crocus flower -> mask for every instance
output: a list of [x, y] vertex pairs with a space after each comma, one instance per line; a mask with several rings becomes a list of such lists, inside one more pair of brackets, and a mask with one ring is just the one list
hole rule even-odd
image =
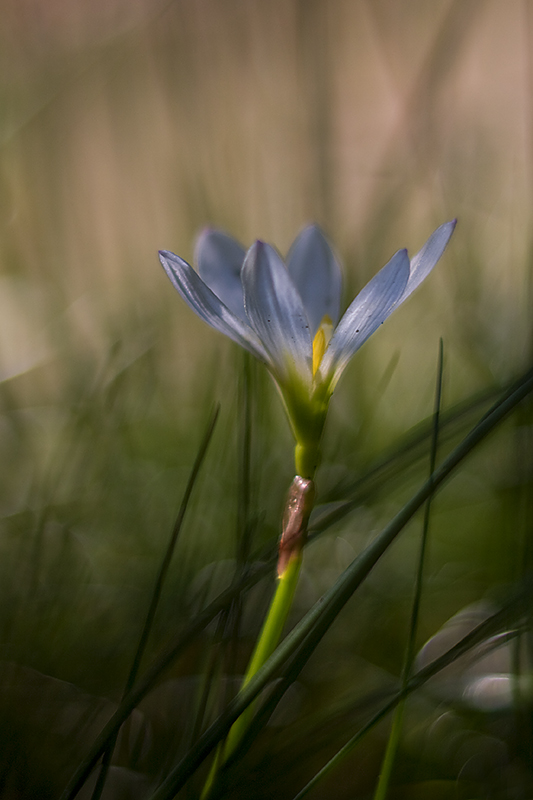
[[406, 249], [398, 251], [358, 294], [339, 321], [342, 281], [340, 266], [329, 244], [318, 227], [313, 225], [304, 229], [293, 243], [285, 263], [274, 248], [258, 240], [246, 252], [240, 244], [223, 232], [208, 229], [201, 234], [196, 247], [197, 272], [183, 259], [168, 251], [160, 251], [160, 260], [171, 281], [186, 302], [204, 321], [242, 346], [267, 365], [282, 394], [297, 443], [296, 457], [297, 469], [302, 477], [312, 477], [318, 460], [318, 449], [331, 394], [351, 357], [396, 308], [408, 297], [427, 276], [441, 256], [455, 227], [454, 221], [440, 226], [410, 261]]

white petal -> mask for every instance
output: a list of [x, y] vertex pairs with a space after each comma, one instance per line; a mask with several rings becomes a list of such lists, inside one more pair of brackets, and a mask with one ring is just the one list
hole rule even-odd
[[432, 270], [440, 258], [454, 230], [457, 220], [453, 220], [442, 225], [434, 231], [422, 248], [411, 260], [411, 265], [409, 281], [403, 294], [399, 302], [403, 302], [422, 282]]
[[311, 335], [314, 336], [324, 316], [328, 315], [335, 325], [339, 319], [342, 282], [342, 275], [340, 266], [328, 242], [319, 227], [311, 224], [301, 232], [292, 245], [287, 258], [287, 269], [302, 299], [310, 325]]
[[233, 313], [246, 322], [246, 318], [240, 274], [245, 255], [245, 249], [234, 239], [221, 231], [210, 229], [205, 229], [198, 238], [195, 250], [195, 260], [200, 277]]
[[225, 305], [209, 288], [189, 264], [176, 255], [168, 251], [160, 251], [159, 256], [162, 265], [174, 286], [192, 310], [212, 327], [224, 334], [262, 360], [268, 363], [269, 359], [257, 336], [251, 328], [231, 311]]
[[276, 372], [282, 379], [290, 377], [291, 369], [295, 369], [307, 382], [311, 381], [312, 342], [309, 325], [301, 298], [281, 258], [273, 248], [257, 240], [247, 253], [241, 274], [246, 312], [255, 331], [276, 367]]
[[353, 301], [343, 316], [334, 333], [320, 365], [320, 374], [323, 380], [330, 381], [332, 389], [352, 356], [393, 311], [403, 294], [409, 278], [409, 260], [406, 250], [400, 250], [393, 257], [365, 287]]

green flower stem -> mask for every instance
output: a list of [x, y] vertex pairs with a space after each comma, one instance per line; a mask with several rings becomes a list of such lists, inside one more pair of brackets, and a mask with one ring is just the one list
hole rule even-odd
[[[314, 415], [311, 435], [316, 427], [320, 435], [296, 438], [295, 461], [296, 475], [290, 489], [283, 520], [283, 529], [279, 551], [277, 587], [254, 650], [241, 687], [242, 691], [276, 649], [292, 604], [300, 572], [303, 546], [306, 538], [308, 520], [315, 501], [315, 487], [312, 479], [318, 466], [320, 437], [325, 419], [325, 412], [322, 407], [319, 414]], [[215, 786], [219, 770], [239, 746], [253, 718], [255, 703], [251, 703], [237, 719], [231, 728], [224, 744], [218, 746], [210, 771], [201, 795], [201, 800], [208, 800]]]
[[296, 441], [295, 456], [295, 464], [296, 474], [306, 479], [313, 479], [320, 462], [320, 444], [325, 424], [331, 393], [329, 385], [324, 383], [317, 383], [309, 397], [309, 387], [300, 385], [296, 376], [289, 384], [281, 388], [281, 392], [290, 424]]
[[[291, 606], [299, 577], [302, 559], [301, 551], [291, 558], [284, 573], [279, 577], [276, 590], [268, 613], [244, 678], [243, 687], [245, 687], [274, 651], [277, 646]], [[253, 715], [253, 704], [251, 704], [237, 720], [231, 728], [226, 741], [224, 756], [226, 760], [240, 743]]]
[[[278, 579], [276, 590], [253, 653], [241, 688], [245, 687], [272, 654], [277, 646], [291, 606], [298, 581], [302, 559], [302, 550], [291, 557], [284, 572]], [[207, 800], [214, 785], [219, 768], [224, 764], [241, 742], [251, 721], [255, 704], [251, 703], [234, 723], [230, 730], [223, 749], [218, 749], [212, 766], [201, 796], [201, 800]]]
[[310, 443], [298, 443], [295, 448], [295, 462], [296, 474], [308, 479], [312, 479], [320, 462], [320, 451], [317, 443], [314, 442]]

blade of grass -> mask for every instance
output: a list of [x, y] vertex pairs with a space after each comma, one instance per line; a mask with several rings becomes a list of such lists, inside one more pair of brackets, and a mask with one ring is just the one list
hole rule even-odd
[[[294, 799], [298, 800], [347, 755], [350, 750], [364, 737], [372, 727], [391, 712], [402, 699], [418, 689], [432, 677], [486, 639], [501, 632], [502, 628], [508, 628], [524, 610], [529, 598], [526, 591], [513, 597], [503, 609], [484, 621], [449, 650], [415, 675], [408, 682], [405, 689], [396, 693], [331, 760]], [[264, 715], [263, 721], [266, 721], [285, 692], [296, 679], [314, 649], [310, 635], [290, 661], [285, 677], [279, 682], [259, 715]], [[509, 632], [506, 638], [500, 637], [494, 646], [500, 646], [506, 641], [511, 641], [520, 633], [518, 629]], [[253, 723], [248, 732], [247, 740], [256, 736], [259, 731]], [[149, 800], [162, 800], [162, 798], [173, 798], [176, 794], [167, 794], [159, 796], [156, 792]], [[233, 760], [229, 760], [226, 767], [231, 766]]]
[[[292, 800], [301, 800], [346, 757], [362, 738], [378, 723], [399, 705], [412, 693], [420, 688], [431, 678], [475, 647], [510, 626], [524, 611], [528, 601], [527, 591], [517, 595], [502, 609], [481, 623], [455, 645], [409, 679], [403, 688], [390, 699], [326, 764], [300, 791]], [[515, 640], [521, 634], [521, 628], [506, 632], [506, 636], [499, 637], [494, 647], [501, 647], [503, 643]]]
[[[431, 434], [431, 420], [416, 427], [414, 434], [408, 436], [407, 441], [391, 455], [383, 459], [379, 459], [362, 477], [345, 488], [346, 494], [350, 495], [349, 499], [340, 503], [334, 508], [320, 513], [310, 524], [309, 535], [310, 539], [342, 519], [361, 503], [361, 497], [367, 497], [368, 489], [363, 492], [363, 488], [375, 479], [380, 486], [383, 479], [383, 473], [394, 467], [394, 463], [401, 462], [403, 455], [412, 454], [413, 450], [419, 447], [426, 448], [428, 438]], [[440, 420], [440, 438], [441, 444], [445, 439], [442, 434], [445, 427], [459, 420], [465, 415], [469, 416], [470, 412], [483, 405], [494, 397], [492, 391], [464, 404], [460, 404], [456, 409], [441, 415]], [[533, 370], [529, 370], [519, 378], [511, 383], [505, 388], [496, 401], [483, 415], [478, 423], [479, 425], [496, 406], [514, 395], [520, 388], [529, 376], [533, 376]], [[398, 472], [403, 471], [402, 463], [398, 467]], [[421, 426], [422, 430], [418, 431]]]
[[[402, 688], [405, 688], [413, 666], [423, 582], [423, 577], [427, 544], [432, 499], [434, 495], [430, 494], [425, 504], [423, 524], [415, 583], [415, 589], [408, 637], [401, 680]], [[374, 800], [385, 800], [387, 795], [393, 768], [399, 746], [405, 705], [403, 699], [396, 707], [394, 714], [390, 733], [375, 793]], [[429, 472], [430, 480], [435, 469], [436, 463], [442, 391], [443, 365], [443, 341], [441, 337], [439, 344], [439, 348], [433, 422], [433, 432], [431, 442]]]
[[[249, 683], [274, 650], [278, 642], [285, 624], [288, 612], [291, 606], [299, 575], [302, 558], [301, 553], [298, 557], [292, 558], [283, 576], [278, 579], [278, 584], [269, 610], [265, 619], [243, 681], [243, 687]], [[248, 730], [254, 710], [251, 702], [231, 727], [223, 747], [217, 752], [200, 798], [200, 800], [211, 800], [218, 781], [218, 772], [239, 746]]]
[[404, 506], [386, 527], [351, 565], [346, 569], [333, 586], [310, 610], [278, 647], [273, 654], [214, 723], [205, 732], [196, 744], [172, 771], [152, 796], [150, 800], [171, 800], [196, 769], [224, 736], [237, 718], [279, 671], [286, 661], [302, 646], [295, 661], [294, 672], [298, 674], [337, 616], [356, 590], [407, 523], [428, 498], [449, 476], [470, 453], [533, 389], [533, 371], [529, 370], [522, 378], [514, 392], [495, 403], [493, 407], [442, 463], [420, 489]]
[[[209, 419], [207, 427], [197, 452], [168, 544], [156, 578], [146, 617], [139, 641], [126, 682], [122, 698], [123, 699], [133, 687], [142, 661], [161, 595], [164, 584], [193, 490], [197, 480], [215, 429], [221, 405], [217, 404]], [[109, 743], [107, 748], [103, 755], [101, 767], [91, 800], [100, 800], [104, 788], [112, 758], [116, 740], [116, 735]]]
[[139, 642], [125, 688], [125, 695], [129, 692], [135, 683], [151, 630], [165, 580], [168, 572], [179, 534], [181, 530], [190, 499], [214, 432], [221, 406], [217, 405], [211, 415], [193, 465], [181, 503], [177, 518], [173, 528], [169, 542], [156, 579], [150, 604]]
[[[218, 404], [210, 416], [206, 430], [197, 452], [182, 499], [176, 520], [174, 524], [168, 544], [156, 578], [148, 610], [122, 696], [122, 701], [131, 690], [136, 680], [152, 627], [163, 587], [194, 487], [214, 432], [220, 409]], [[102, 764], [92, 796], [92, 800], [99, 800], [104, 788], [118, 733], [118, 728], [115, 735], [110, 738], [103, 754]]]
[[239, 582], [231, 586], [223, 592], [199, 614], [191, 622], [148, 669], [135, 686], [126, 696], [93, 743], [92, 747], [73, 775], [62, 794], [60, 800], [72, 800], [83, 784], [113, 737], [137, 705], [151, 690], [159, 679], [178, 657], [183, 653], [210, 622], [226, 609], [239, 594], [248, 590], [264, 577], [271, 574], [276, 562], [276, 557], [272, 556], [266, 561], [255, 565], [245, 572]]
[[[505, 607], [481, 623], [448, 651], [440, 656], [409, 679], [403, 688], [395, 693], [388, 693], [390, 698], [350, 740], [330, 760], [292, 800], [299, 800], [306, 795], [314, 786], [340, 763], [366, 734], [410, 695], [418, 689], [432, 677], [473, 648], [483, 643], [501, 631], [503, 627], [510, 627], [527, 606], [530, 586], [511, 598]], [[301, 649], [290, 662], [285, 675], [278, 683], [258, 714], [249, 729], [246, 742], [226, 765], [227, 770], [249, 748], [268, 720], [281, 698], [297, 677], [301, 669], [301, 659], [306, 647], [305, 642]], [[521, 626], [498, 638], [484, 653], [501, 646], [507, 641], [511, 642], [521, 635]], [[219, 790], [211, 800], [217, 800], [224, 788], [224, 772], [222, 772]]]
[[[236, 539], [236, 568], [234, 581], [238, 580], [250, 557], [251, 541], [253, 530], [250, 511], [251, 503], [251, 460], [252, 438], [252, 373], [253, 365], [250, 355], [246, 352], [239, 354], [242, 358], [241, 379], [239, 387], [239, 472], [238, 509]], [[217, 659], [221, 660], [220, 652], [222, 648], [222, 658], [227, 658], [226, 674], [236, 674], [236, 667], [238, 640], [242, 611], [242, 597], [238, 595], [227, 611], [222, 612], [219, 625], [220, 631], [220, 640], [219, 645], [210, 657], [212, 674]], [[208, 698], [213, 686], [212, 675], [206, 673], [204, 680], [204, 691], [201, 708], [204, 713]], [[198, 738], [204, 721], [203, 713], [196, 718], [189, 746]], [[210, 774], [216, 774], [217, 765], [222, 757], [222, 742], [215, 754]], [[219, 713], [229, 700], [226, 689], [226, 697], [219, 697]], [[227, 626], [229, 626], [229, 633], [224, 635]], [[207, 792], [206, 785], [202, 794]]]

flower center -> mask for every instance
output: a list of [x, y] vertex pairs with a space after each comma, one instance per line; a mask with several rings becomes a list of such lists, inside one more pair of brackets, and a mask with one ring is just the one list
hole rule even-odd
[[329, 315], [325, 315], [322, 320], [313, 340], [312, 351], [312, 366], [313, 376], [315, 376], [321, 362], [322, 358], [331, 338], [333, 331], [333, 323]]

